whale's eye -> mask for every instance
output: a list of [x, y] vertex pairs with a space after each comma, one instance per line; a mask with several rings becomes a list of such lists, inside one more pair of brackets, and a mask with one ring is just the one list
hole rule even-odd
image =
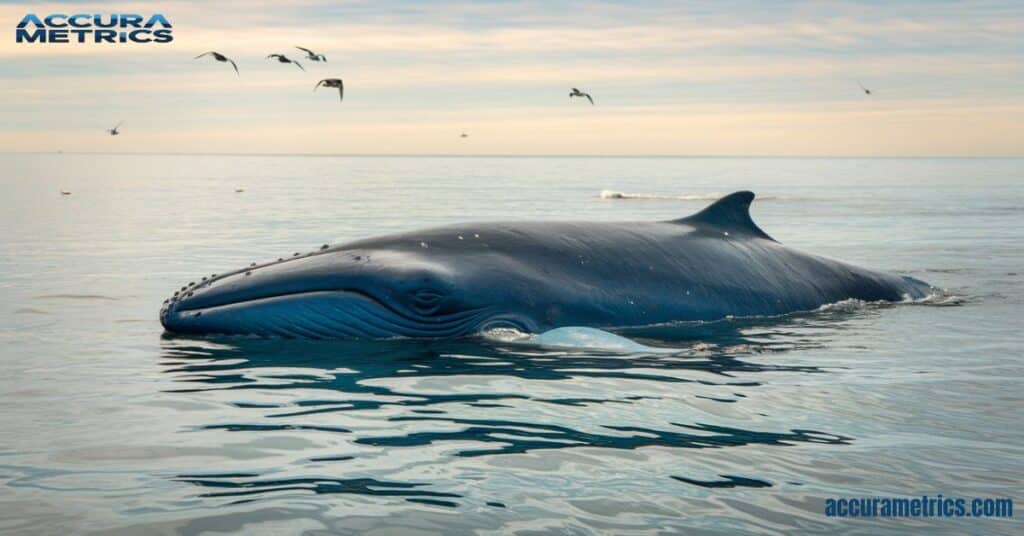
[[420, 312], [429, 314], [437, 310], [445, 296], [444, 294], [436, 290], [428, 288], [422, 288], [411, 293], [412, 304], [415, 309]]

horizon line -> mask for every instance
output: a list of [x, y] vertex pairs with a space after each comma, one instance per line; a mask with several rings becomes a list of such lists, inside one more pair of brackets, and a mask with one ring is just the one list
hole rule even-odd
[[773, 158], [820, 159], [1022, 159], [1024, 155], [931, 155], [927, 154], [915, 155], [806, 155], [802, 154], [782, 155], [736, 154], [588, 154], [494, 153], [467, 154], [453, 153], [309, 153], [287, 152], [283, 153], [263, 152], [204, 152], [172, 151], [55, 151], [0, 151], [0, 155], [94, 155], [117, 156], [224, 156], [247, 157], [346, 157], [447, 158], [662, 158], [699, 159], [732, 158], [769, 159]]

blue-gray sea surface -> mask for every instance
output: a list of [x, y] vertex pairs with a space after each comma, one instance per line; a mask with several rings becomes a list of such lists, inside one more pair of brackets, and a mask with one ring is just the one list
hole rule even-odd
[[[876, 496], [1010, 497], [1022, 508], [1024, 365], [1024, 159], [509, 158], [52, 155], [0, 155], [0, 533], [120, 532], [405, 533], [491, 534], [772, 533], [1019, 533], [1019, 514], [1013, 520], [936, 518], [855, 520], [825, 517], [825, 498]], [[848, 303], [787, 317], [675, 326], [633, 340], [675, 351], [554, 349], [493, 340], [353, 342], [185, 338], [164, 336], [156, 314], [173, 289], [200, 276], [348, 240], [458, 221], [507, 220], [664, 220], [691, 214], [718, 195], [742, 188], [757, 192], [752, 216], [771, 236], [792, 247], [926, 280], [945, 291], [924, 303], [886, 306]]]

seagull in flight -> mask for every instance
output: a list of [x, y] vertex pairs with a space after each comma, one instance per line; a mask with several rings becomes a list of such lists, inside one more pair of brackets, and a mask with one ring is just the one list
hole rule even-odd
[[275, 59], [280, 63], [284, 63], [285, 64], [290, 63], [294, 64], [299, 68], [304, 71], [306, 70], [296, 61], [288, 58], [282, 54], [271, 54], [267, 56], [267, 60], [272, 58]]
[[329, 79], [324, 79], [317, 83], [313, 91], [316, 91], [321, 85], [327, 87], [338, 88], [339, 92], [339, 101], [343, 101], [344, 87], [342, 79], [338, 78], [327, 78]]
[[236, 72], [236, 75], [240, 75], [237, 66], [234, 61], [220, 53], [214, 51], [210, 51], [199, 55], [193, 59], [198, 59], [207, 55], [212, 55], [215, 60], [219, 62], [223, 62], [230, 63], [233, 67]]
[[118, 130], [123, 123], [123, 121], [120, 121], [114, 128], [105, 130], [112, 136], [116, 136], [120, 134]]
[[584, 97], [588, 99], [592, 105], [594, 104], [593, 100], [590, 94], [583, 92], [579, 89], [574, 87], [575, 88], [571, 88], [571, 92], [569, 94], [569, 98], [576, 97]]
[[318, 54], [311, 50], [303, 47], [296, 46], [296, 48], [306, 53], [306, 59], [316, 62], [322, 61], [327, 62], [326, 56], [322, 54]]
[[863, 90], [866, 95], [870, 95], [872, 94], [871, 90], [862, 85], [858, 80], [858, 84], [862, 90]]

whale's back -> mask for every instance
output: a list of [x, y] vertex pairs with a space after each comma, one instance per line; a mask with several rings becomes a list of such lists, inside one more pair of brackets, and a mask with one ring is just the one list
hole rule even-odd
[[711, 320], [729, 316], [773, 315], [814, 309], [822, 305], [851, 298], [869, 301], [894, 301], [925, 296], [928, 286], [917, 280], [871, 270], [793, 249], [777, 242], [755, 224], [748, 213], [753, 194], [738, 191], [692, 216], [665, 222], [501, 222], [461, 224], [400, 234], [354, 243], [349, 247], [397, 249], [430, 254], [464, 270], [476, 264], [485, 265], [497, 285], [520, 281], [521, 293], [529, 294], [532, 302], [558, 301], [560, 307], [586, 311], [587, 319], [600, 318], [603, 325], [663, 322], [673, 320]]

